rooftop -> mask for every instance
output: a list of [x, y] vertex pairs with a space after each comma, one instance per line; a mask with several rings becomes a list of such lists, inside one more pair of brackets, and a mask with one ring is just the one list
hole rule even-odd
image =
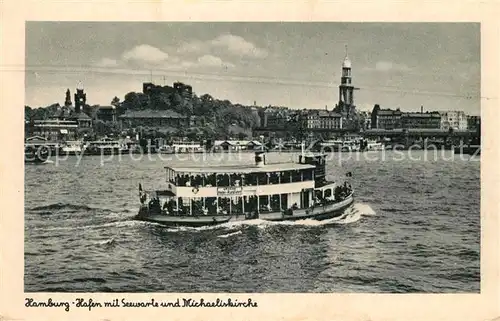
[[403, 113], [399, 110], [383, 109], [382, 109], [378, 111], [378, 115], [400, 115]]
[[441, 115], [437, 112], [423, 113], [411, 112], [409, 113], [404, 113], [403, 112], [402, 117], [409, 117], [424, 118], [428, 118], [441, 117]]
[[78, 112], [80, 113], [75, 113], [71, 115], [70, 119], [87, 120], [91, 120], [91, 119], [88, 115], [83, 112]]
[[249, 173], [275, 172], [291, 170], [295, 170], [315, 168], [316, 166], [312, 165], [293, 163], [275, 163], [271, 164], [267, 164], [261, 167], [259, 167], [253, 164], [249, 165], [245, 164], [239, 165], [215, 166], [197, 167], [165, 167], [173, 170], [177, 172], [202, 173]]

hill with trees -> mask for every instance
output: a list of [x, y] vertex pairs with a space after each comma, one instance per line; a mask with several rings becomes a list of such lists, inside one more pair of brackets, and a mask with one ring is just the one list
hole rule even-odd
[[[259, 126], [260, 118], [256, 110], [252, 107], [239, 104], [234, 104], [228, 100], [215, 99], [208, 93], [198, 97], [195, 93], [191, 93], [190, 86], [175, 82], [174, 87], [168, 86], [156, 86], [150, 83], [151, 87], [140, 92], [130, 92], [125, 95], [122, 102], [117, 96], [111, 100], [111, 105], [116, 106], [117, 118], [129, 111], [146, 110], [171, 110], [195, 120], [195, 125], [189, 128], [176, 128], [178, 137], [183, 135], [203, 137], [207, 139], [223, 138], [232, 136], [242, 138], [250, 136], [253, 128]], [[57, 103], [43, 108], [32, 108], [25, 105], [25, 121], [36, 119], [47, 119], [63, 107]], [[99, 106], [85, 106], [83, 111], [95, 120], [95, 114]], [[99, 121], [94, 121], [101, 127], [105, 126]], [[116, 127], [111, 124], [107, 124], [112, 128]]]

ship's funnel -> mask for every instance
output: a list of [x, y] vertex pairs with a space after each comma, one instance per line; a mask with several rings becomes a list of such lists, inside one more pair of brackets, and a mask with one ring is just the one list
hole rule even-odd
[[260, 152], [255, 152], [255, 165], [258, 167], [263, 167], [265, 164], [265, 153], [262, 151], [258, 151]]

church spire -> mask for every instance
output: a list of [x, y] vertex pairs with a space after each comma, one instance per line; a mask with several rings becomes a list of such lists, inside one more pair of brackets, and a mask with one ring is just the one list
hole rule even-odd
[[346, 106], [350, 106], [354, 105], [354, 101], [353, 92], [354, 88], [352, 84], [352, 78], [351, 69], [352, 65], [348, 55], [347, 43], [345, 46], [345, 56], [344, 60], [342, 64], [342, 70], [341, 83], [339, 87], [339, 105]]
[[71, 98], [71, 96], [69, 88], [68, 88], [66, 92], [65, 101], [64, 105], [67, 106], [67, 107], [72, 105]]
[[345, 48], [345, 56], [342, 66], [342, 68], [351, 68], [351, 62], [348, 56], [348, 47], [346, 43]]

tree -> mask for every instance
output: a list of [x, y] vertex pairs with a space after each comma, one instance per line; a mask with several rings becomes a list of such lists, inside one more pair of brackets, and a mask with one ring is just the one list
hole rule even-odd
[[32, 111], [31, 107], [27, 106], [25, 106], [24, 115], [26, 121], [28, 121], [32, 119]]
[[238, 138], [239, 140], [243, 140], [247, 139], [248, 135], [244, 132], [240, 132], [239, 134], [238, 132]]
[[120, 99], [116, 96], [112, 99], [111, 104], [113, 106], [118, 107], [120, 103]]

